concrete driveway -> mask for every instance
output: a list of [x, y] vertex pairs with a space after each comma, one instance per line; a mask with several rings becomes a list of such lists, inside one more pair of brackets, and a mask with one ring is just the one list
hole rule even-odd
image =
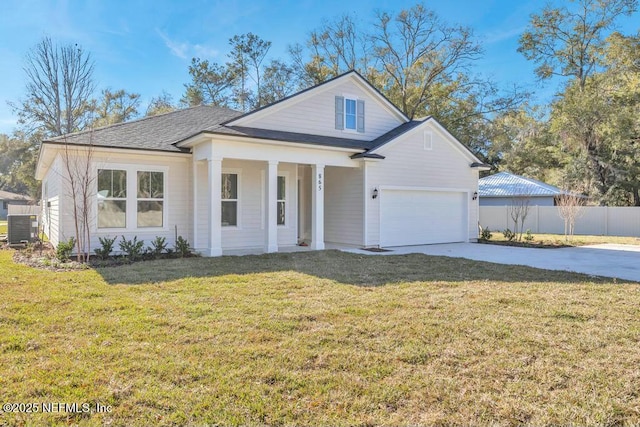
[[353, 249], [348, 251], [363, 254], [390, 255], [417, 253], [432, 255], [464, 258], [503, 264], [522, 265], [551, 270], [562, 270], [582, 273], [598, 276], [612, 277], [640, 282], [640, 246], [632, 245], [605, 244], [577, 247], [553, 249], [542, 249], [513, 247], [487, 244], [469, 243], [454, 243], [418, 246], [394, 247], [388, 252], [375, 253], [358, 249]]

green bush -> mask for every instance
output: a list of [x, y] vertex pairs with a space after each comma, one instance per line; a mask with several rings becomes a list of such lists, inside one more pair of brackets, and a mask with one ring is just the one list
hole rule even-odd
[[181, 236], [178, 236], [178, 237], [175, 244], [175, 251], [178, 256], [178, 257], [182, 258], [187, 256], [191, 254], [191, 248], [189, 242]]
[[69, 261], [72, 253], [75, 247], [76, 241], [74, 237], [70, 237], [68, 241], [59, 241], [56, 251], [56, 255], [57, 259], [61, 262], [65, 262]]
[[159, 258], [162, 253], [166, 252], [167, 248], [166, 238], [157, 236], [152, 242], [151, 240], [151, 245], [148, 249], [148, 253], [155, 257], [155, 258]]
[[516, 236], [516, 235], [514, 232], [507, 228], [507, 229], [503, 231], [503, 235], [506, 240], [509, 241], [513, 241]]
[[112, 238], [104, 237], [99, 237], [100, 245], [101, 243], [101, 248], [94, 250], [95, 254], [101, 260], [107, 260], [113, 251], [114, 245], [117, 237]]
[[119, 244], [120, 250], [127, 256], [128, 260], [132, 262], [142, 258], [144, 251], [144, 240], [138, 241], [136, 236], [134, 236], [133, 240], [127, 240], [123, 235]]
[[489, 240], [492, 238], [492, 234], [489, 228], [487, 227], [488, 228], [483, 228], [481, 232], [481, 239], [485, 240]]
[[527, 229], [525, 236], [523, 236], [523, 239], [527, 242], [529, 243], [533, 241], [534, 240], [534, 236], [532, 234], [530, 229]]

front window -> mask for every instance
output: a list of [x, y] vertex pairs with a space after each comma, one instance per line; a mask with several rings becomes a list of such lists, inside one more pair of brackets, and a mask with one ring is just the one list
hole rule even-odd
[[222, 226], [237, 226], [238, 202], [238, 174], [224, 173], [222, 174], [221, 203], [222, 203], [221, 210], [221, 220]]
[[355, 99], [350, 99], [346, 98], [345, 101], [345, 129], [349, 129], [356, 130], [356, 106], [357, 104]]
[[286, 211], [286, 205], [285, 201], [286, 197], [286, 181], [284, 176], [278, 176], [277, 189], [277, 225], [285, 225]]
[[163, 227], [164, 189], [164, 172], [137, 171], [137, 228], [159, 227]]
[[126, 208], [127, 186], [127, 172], [123, 170], [100, 169], [98, 172], [98, 228], [126, 228]]

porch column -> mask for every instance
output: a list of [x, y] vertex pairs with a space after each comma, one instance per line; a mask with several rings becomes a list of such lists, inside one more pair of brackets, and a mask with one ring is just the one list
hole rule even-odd
[[192, 192], [193, 204], [192, 202], [193, 210], [193, 235], [193, 248], [199, 248], [198, 227], [198, 178], [198, 163], [193, 157], [192, 164]]
[[325, 165], [317, 164], [312, 166], [312, 186], [311, 190], [312, 194], [312, 224], [311, 249], [318, 250], [324, 249], [324, 176], [324, 171]]
[[208, 159], [208, 178], [210, 185], [209, 225], [210, 236], [209, 237], [209, 256], [222, 256], [221, 233], [222, 229], [221, 224], [221, 185], [222, 163], [222, 159]]
[[269, 253], [278, 251], [277, 234], [277, 183], [278, 161], [268, 161], [266, 189], [266, 205], [265, 247], [265, 251]]

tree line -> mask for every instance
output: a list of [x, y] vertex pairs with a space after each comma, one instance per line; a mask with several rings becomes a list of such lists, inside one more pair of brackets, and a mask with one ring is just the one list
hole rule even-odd
[[477, 61], [482, 57], [484, 49], [471, 28], [448, 23], [421, 3], [396, 12], [376, 12], [367, 26], [350, 14], [327, 20], [309, 33], [305, 41], [288, 46], [288, 60], [270, 58], [271, 43], [252, 33], [231, 36], [225, 63], [205, 58], [193, 58], [188, 68], [190, 79], [177, 103], [165, 92], [154, 98], [145, 112], [141, 112], [140, 95], [123, 90], [97, 89], [93, 77], [94, 62], [90, 54], [77, 45], [59, 46], [46, 37], [26, 55], [25, 68], [26, 82], [24, 99], [12, 105], [19, 118], [19, 129], [12, 136], [0, 135], [0, 188], [38, 192], [33, 173], [39, 141], [44, 138], [201, 104], [224, 106], [246, 112], [278, 100], [350, 70], [357, 70], [411, 119], [431, 115], [441, 122], [449, 131], [497, 171], [508, 170], [588, 195], [593, 203], [640, 206], [639, 146], [640, 138], [640, 34], [623, 34], [614, 30], [620, 18], [637, 12], [638, 0], [574, 0], [559, 7], [547, 6], [531, 16], [529, 24], [519, 40], [519, 52], [537, 65], [536, 74], [540, 80], [561, 79], [555, 96], [549, 105], [535, 105], [533, 96], [516, 85], [509, 88], [475, 73]]

